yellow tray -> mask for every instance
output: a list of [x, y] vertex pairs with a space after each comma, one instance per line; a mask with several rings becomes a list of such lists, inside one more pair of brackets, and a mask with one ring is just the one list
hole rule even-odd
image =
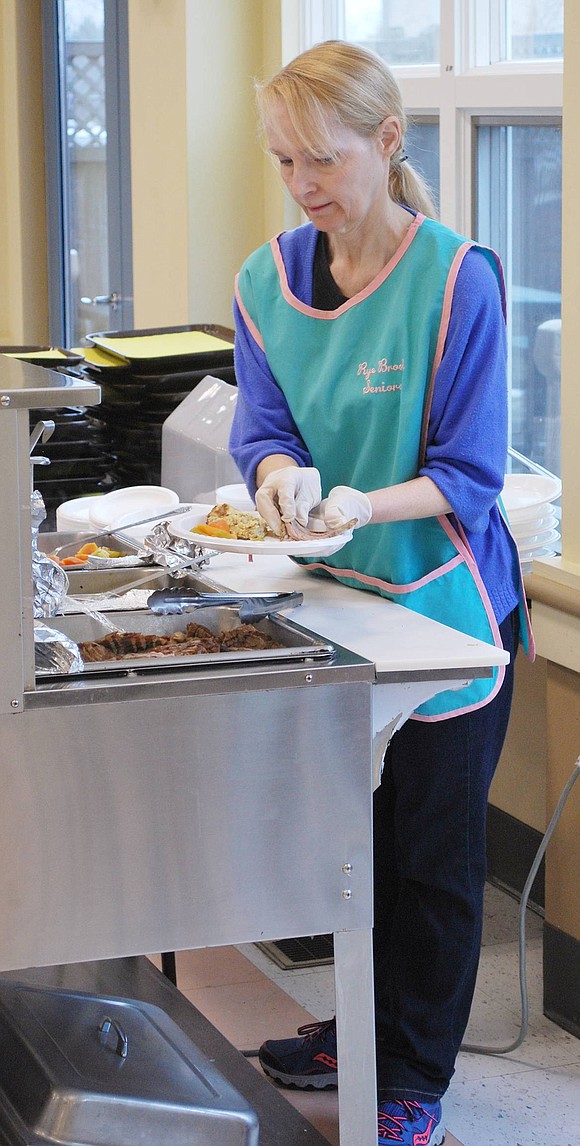
[[209, 325], [122, 332], [100, 332], [87, 335], [87, 340], [107, 354], [119, 358], [136, 368], [158, 369], [163, 364], [175, 365], [179, 361], [187, 361], [191, 368], [202, 364], [201, 359], [206, 359], [209, 365], [213, 359], [217, 362], [231, 357], [233, 350], [233, 332], [221, 327], [213, 327]]

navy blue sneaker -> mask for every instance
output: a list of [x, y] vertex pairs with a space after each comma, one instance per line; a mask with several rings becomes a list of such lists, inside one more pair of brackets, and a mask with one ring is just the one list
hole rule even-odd
[[445, 1140], [445, 1129], [442, 1119], [441, 1102], [423, 1103], [407, 1100], [389, 1100], [379, 1103], [378, 1111], [378, 1146], [386, 1142], [400, 1143], [404, 1146], [440, 1146]]
[[259, 1048], [259, 1060], [264, 1072], [286, 1086], [290, 1087], [319, 1089], [337, 1086], [337, 1061], [336, 1022], [334, 1018], [331, 1020], [309, 1024], [299, 1027], [297, 1033], [301, 1037], [282, 1040], [268, 1040]]

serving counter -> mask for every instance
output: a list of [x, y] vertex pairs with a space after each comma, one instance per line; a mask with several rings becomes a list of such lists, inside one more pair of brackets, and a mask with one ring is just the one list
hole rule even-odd
[[120, 670], [105, 677], [48, 680], [35, 678], [32, 610], [28, 408], [98, 402], [98, 388], [14, 362], [0, 377], [0, 448], [6, 504], [5, 552], [11, 555], [4, 588], [0, 651], [1, 802], [0, 807], [0, 971], [108, 960], [168, 950], [259, 941], [308, 934], [334, 933], [337, 1029], [340, 1064], [340, 1130], [342, 1146], [376, 1146], [371, 928], [372, 918], [371, 794], [387, 739], [419, 703], [444, 688], [460, 685], [507, 659], [503, 653], [372, 596], [307, 574], [288, 559], [220, 556], [209, 567], [212, 581], [239, 591], [301, 590], [305, 601], [291, 619], [332, 641], [332, 656], [238, 665]]

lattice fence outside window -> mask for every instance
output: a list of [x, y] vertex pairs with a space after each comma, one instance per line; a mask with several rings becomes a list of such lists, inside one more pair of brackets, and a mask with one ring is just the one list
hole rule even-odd
[[106, 127], [105, 94], [104, 51], [102, 42], [68, 42], [67, 47], [67, 132], [70, 144], [79, 149], [106, 149], [107, 136]]

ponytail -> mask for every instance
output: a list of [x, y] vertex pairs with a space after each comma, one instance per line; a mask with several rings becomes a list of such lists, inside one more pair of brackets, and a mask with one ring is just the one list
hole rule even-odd
[[398, 203], [422, 214], [429, 218], [437, 218], [438, 212], [429, 187], [422, 177], [409, 162], [405, 154], [399, 157], [392, 157], [389, 179], [389, 189], [392, 199]]

